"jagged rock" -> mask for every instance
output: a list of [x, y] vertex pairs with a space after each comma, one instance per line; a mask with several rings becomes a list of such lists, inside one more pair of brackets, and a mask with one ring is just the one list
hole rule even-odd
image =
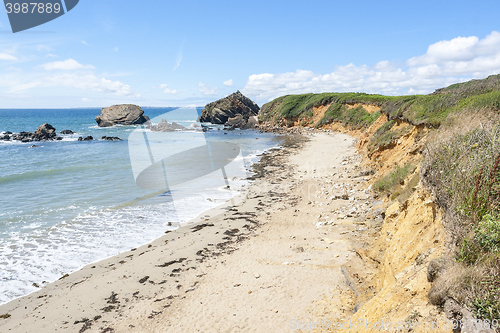
[[74, 132], [70, 130], [64, 130], [60, 132], [60, 134], [65, 135], [74, 134]]
[[38, 141], [54, 139], [56, 136], [56, 129], [51, 125], [47, 123], [44, 123], [38, 127], [34, 134], [34, 140]]
[[102, 140], [113, 141], [121, 141], [123, 140], [118, 137], [114, 137], [102, 136], [101, 140], [102, 138]]
[[0, 139], [1, 140], [15, 140], [20, 141], [24, 143], [36, 141], [61, 140], [63, 138], [56, 137], [56, 129], [48, 123], [43, 123], [45, 124], [40, 125], [34, 133], [23, 131], [17, 134], [12, 134], [12, 132], [6, 132]]
[[144, 116], [144, 112], [139, 106], [131, 104], [123, 104], [119, 105], [115, 105], [101, 109], [100, 116], [94, 117], [99, 127], [109, 127], [117, 124], [126, 125], [134, 125], [141, 124], [145, 123], [149, 121], [149, 117]]
[[252, 116], [257, 116], [259, 110], [259, 106], [248, 98], [244, 96], [241, 92], [238, 91], [220, 100], [207, 104], [203, 110], [200, 118], [200, 122], [209, 122], [215, 124], [225, 124], [229, 119], [240, 115], [244, 118], [245, 122]]
[[83, 137], [79, 137], [78, 140], [79, 141], [92, 141], [93, 139], [93, 137], [92, 136], [88, 136], [84, 138]]
[[253, 129], [257, 127], [259, 123], [258, 121], [258, 117], [256, 116], [251, 116], [250, 118], [249, 116], [246, 126], [247, 129]]
[[181, 130], [186, 129], [185, 127], [174, 122], [170, 123], [168, 123], [165, 119], [161, 119], [161, 121], [156, 125], [148, 127], [153, 131], [167, 132], [171, 132], [177, 130]]
[[245, 128], [247, 122], [242, 115], [238, 115], [236, 116], [237, 117], [229, 118], [225, 124], [225, 126], [228, 126], [230, 130], [232, 130], [238, 128]]

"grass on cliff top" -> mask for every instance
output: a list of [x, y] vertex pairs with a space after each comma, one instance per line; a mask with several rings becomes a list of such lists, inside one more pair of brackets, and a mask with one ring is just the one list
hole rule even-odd
[[378, 95], [372, 95], [364, 93], [322, 93], [318, 94], [308, 93], [310, 94], [292, 95], [288, 95], [280, 97], [262, 106], [260, 114], [262, 120], [281, 119], [283, 118], [288, 119], [301, 116], [302, 114], [312, 110], [312, 107], [326, 105], [331, 103], [340, 105], [345, 104], [362, 103], [378, 105], [381, 105], [385, 102], [394, 98], [393, 97]]
[[[287, 119], [298, 117], [309, 111], [315, 106], [332, 104], [324, 118], [320, 121], [319, 125], [323, 125], [333, 121], [340, 121], [345, 120], [344, 112], [339, 112], [341, 107], [346, 104], [363, 103], [383, 106], [381, 110], [391, 119], [402, 119], [414, 125], [422, 125], [437, 128], [447, 119], [450, 114], [469, 110], [478, 111], [482, 109], [500, 110], [500, 75], [494, 75], [482, 80], [473, 80], [463, 83], [455, 84], [445, 88], [437, 90], [431, 95], [392, 96], [374, 95], [363, 93], [331, 93], [291, 95], [283, 96], [263, 105], [259, 114], [263, 121]], [[370, 122], [365, 119], [353, 123], [362, 125]], [[339, 115], [344, 117], [338, 120]]]
[[403, 119], [415, 125], [425, 125], [431, 127], [438, 127], [447, 119], [450, 114], [464, 111], [465, 110], [480, 110], [485, 108], [491, 110], [500, 110], [500, 75], [495, 75], [483, 80], [473, 80], [463, 83], [455, 84], [443, 89], [436, 90], [435, 93], [428, 95], [417, 95], [401, 97], [395, 100], [388, 101], [381, 110], [388, 115], [389, 119]]

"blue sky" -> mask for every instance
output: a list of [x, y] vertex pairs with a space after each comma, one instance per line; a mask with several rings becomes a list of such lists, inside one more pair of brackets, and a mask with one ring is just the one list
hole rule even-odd
[[81, 0], [73, 10], [57, 19], [26, 31], [12, 34], [6, 12], [0, 12], [0, 108], [100, 107], [118, 103], [134, 103], [143, 106], [170, 106], [203, 105], [239, 90], [261, 105], [273, 98], [286, 94], [334, 91], [358, 91], [391, 95], [425, 93], [453, 83], [500, 73], [500, 1], [469, 2], [408, 1], [234, 1], [100, 0]]

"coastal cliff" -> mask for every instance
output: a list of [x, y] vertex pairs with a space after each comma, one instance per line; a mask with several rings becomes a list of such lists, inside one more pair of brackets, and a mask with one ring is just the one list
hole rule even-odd
[[357, 296], [358, 309], [350, 320], [386, 321], [407, 323], [418, 322], [432, 322], [443, 312], [451, 320], [471, 319], [492, 320], [499, 316], [500, 259], [496, 250], [500, 244], [500, 238], [488, 234], [500, 235], [499, 206], [493, 203], [500, 196], [494, 191], [500, 187], [499, 167], [500, 149], [498, 138], [500, 114], [500, 74], [483, 80], [474, 80], [437, 90], [433, 94], [397, 97], [354, 93], [328, 93], [283, 96], [263, 105], [259, 113], [260, 127], [264, 131], [283, 132], [299, 132], [308, 129], [342, 132], [358, 137], [357, 150], [364, 156], [363, 165], [368, 169], [376, 170], [376, 175], [371, 181], [372, 187], [384, 201], [385, 217], [379, 235], [365, 252], [358, 253], [366, 265], [377, 268], [375, 276], [359, 277], [358, 286], [366, 294]]

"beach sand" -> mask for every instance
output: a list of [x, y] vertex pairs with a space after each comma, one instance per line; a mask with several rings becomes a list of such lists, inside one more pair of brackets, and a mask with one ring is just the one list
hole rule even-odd
[[90, 265], [42, 288], [36, 292], [0, 306], [0, 325], [1, 332], [287, 332], [306, 327], [308, 322], [327, 320], [333, 322], [347, 321], [358, 307], [372, 295], [370, 278], [375, 271], [363, 257], [363, 249], [368, 247], [377, 234], [382, 222], [377, 202], [366, 188], [370, 176], [358, 176], [360, 159], [355, 153], [355, 138], [339, 133], [317, 133], [312, 135], [289, 137], [284, 149], [277, 149], [265, 154], [256, 168], [255, 180], [235, 207], [230, 202], [202, 214], [190, 223], [146, 245]]

